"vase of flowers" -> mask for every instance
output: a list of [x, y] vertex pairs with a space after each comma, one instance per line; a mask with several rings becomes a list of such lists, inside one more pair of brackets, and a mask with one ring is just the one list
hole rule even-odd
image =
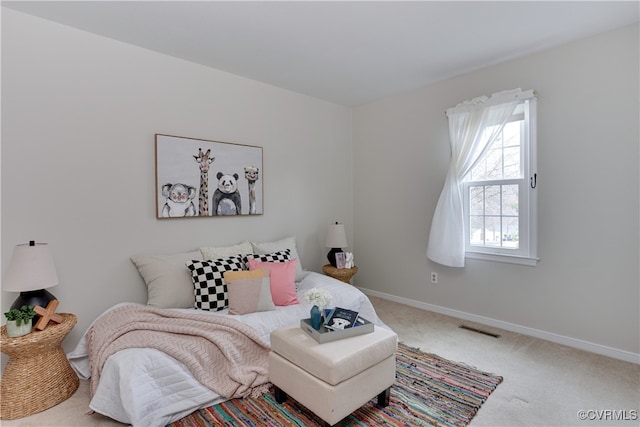
[[312, 327], [316, 330], [319, 330], [322, 324], [322, 316], [321, 311], [317, 305], [313, 305], [310, 311], [310, 319]]
[[313, 305], [310, 312], [311, 325], [314, 329], [319, 330], [323, 323], [324, 309], [331, 304], [332, 298], [331, 294], [327, 291], [323, 289], [313, 288], [306, 293], [305, 297], [305, 301]]

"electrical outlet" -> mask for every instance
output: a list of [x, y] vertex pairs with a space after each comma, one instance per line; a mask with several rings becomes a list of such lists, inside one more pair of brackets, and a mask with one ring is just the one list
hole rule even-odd
[[435, 272], [431, 272], [431, 283], [437, 284], [438, 282], [438, 274]]

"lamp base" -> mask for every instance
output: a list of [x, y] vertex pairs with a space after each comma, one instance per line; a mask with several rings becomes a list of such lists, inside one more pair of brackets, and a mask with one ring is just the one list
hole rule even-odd
[[[39, 289], [41, 290], [29, 291], [25, 291], [21, 292], [17, 299], [15, 300], [10, 309], [18, 309], [25, 305], [40, 306], [46, 308], [50, 301], [57, 299], [55, 296], [45, 289]], [[32, 324], [35, 325], [41, 316], [35, 316], [32, 320]]]
[[340, 248], [332, 248], [327, 255], [327, 258], [329, 262], [333, 267], [337, 267], [336, 257], [336, 253], [340, 253], [344, 251]]

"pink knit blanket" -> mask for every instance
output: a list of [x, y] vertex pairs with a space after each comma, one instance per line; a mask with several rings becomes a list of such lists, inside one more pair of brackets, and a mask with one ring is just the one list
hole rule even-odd
[[198, 381], [224, 398], [244, 397], [251, 394], [252, 389], [268, 383], [268, 359], [269, 345], [262, 340], [254, 329], [238, 321], [226, 317], [184, 313], [142, 305], [131, 304], [118, 307], [101, 316], [89, 330], [86, 337], [91, 371], [90, 393], [92, 398], [100, 379], [101, 370], [109, 356], [123, 349], [148, 347], [157, 349], [166, 353], [186, 365]]

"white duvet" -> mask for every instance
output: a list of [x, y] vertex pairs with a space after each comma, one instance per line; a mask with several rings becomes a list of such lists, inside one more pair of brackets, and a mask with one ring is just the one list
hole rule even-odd
[[[148, 348], [122, 350], [108, 358], [103, 369], [97, 390], [89, 405], [92, 410], [126, 424], [143, 427], [165, 426], [199, 409], [225, 400], [198, 382], [184, 365], [161, 351]], [[216, 312], [196, 311], [201, 314], [206, 313], [216, 316], [227, 316], [240, 321], [255, 328], [266, 342], [270, 342], [270, 332], [276, 329], [299, 324], [299, 320], [309, 316], [310, 305], [304, 301], [304, 293], [313, 288], [322, 288], [331, 293], [333, 300], [332, 305], [359, 311], [362, 316], [380, 327], [388, 328], [378, 317], [368, 298], [356, 288], [315, 272], [308, 272], [298, 284], [298, 298], [300, 304], [277, 308], [276, 310], [242, 315], [229, 315], [226, 310]], [[76, 348], [67, 355], [71, 364], [81, 379], [90, 379], [89, 362], [84, 335]], [[194, 312], [196, 309], [175, 309], [184, 312]]]

